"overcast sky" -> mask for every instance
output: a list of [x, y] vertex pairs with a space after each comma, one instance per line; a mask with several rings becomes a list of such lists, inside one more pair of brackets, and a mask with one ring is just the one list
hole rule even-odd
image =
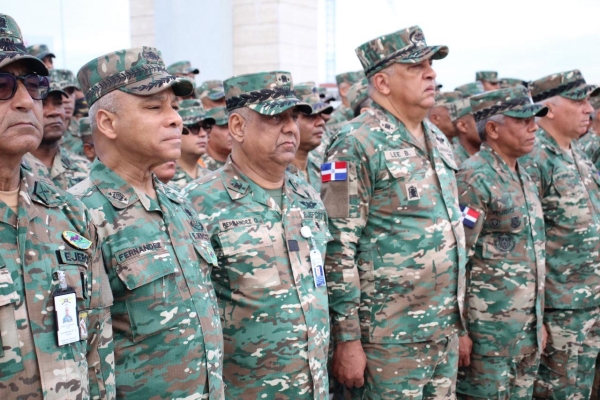
[[[336, 72], [361, 69], [353, 49], [369, 39], [413, 25], [419, 25], [423, 30], [428, 44], [444, 44], [450, 47], [449, 57], [435, 63], [434, 67], [445, 90], [451, 90], [458, 85], [472, 81], [476, 70], [487, 69], [498, 70], [501, 77], [512, 77], [530, 80], [552, 73], [576, 68], [580, 69], [588, 82], [600, 83], [600, 0], [506, 0], [502, 1], [468, 0], [437, 0], [417, 1], [395, 0], [338, 0], [336, 16]], [[98, 55], [118, 49], [129, 47], [129, 4], [127, 0], [110, 0], [94, 1], [62, 0], [62, 21], [61, 25], [60, 0], [0, 0], [0, 10], [14, 17], [20, 25], [28, 44], [46, 42], [57, 55], [56, 66], [76, 70], [83, 64]], [[318, 25], [323, 40], [320, 44], [320, 70], [318, 81], [325, 79], [324, 36], [324, 0], [319, 0], [321, 13]]]

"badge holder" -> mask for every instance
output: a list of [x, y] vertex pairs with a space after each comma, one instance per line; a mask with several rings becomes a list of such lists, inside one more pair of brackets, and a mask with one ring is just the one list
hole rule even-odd
[[[53, 292], [53, 299], [55, 315], [55, 325], [56, 329], [58, 346], [63, 346], [80, 340], [80, 331], [79, 327], [80, 323], [80, 316], [77, 312], [77, 299], [75, 291], [72, 287], [67, 286], [65, 272], [60, 270], [56, 272], [60, 287]], [[87, 325], [87, 313], [85, 317]]]
[[310, 240], [311, 244], [311, 249], [309, 254], [314, 281], [316, 287], [319, 288], [325, 286], [326, 282], [324, 273], [323, 262], [322, 256], [320, 252], [317, 248], [314, 238], [310, 229], [308, 226], [302, 226], [300, 234], [305, 238]]

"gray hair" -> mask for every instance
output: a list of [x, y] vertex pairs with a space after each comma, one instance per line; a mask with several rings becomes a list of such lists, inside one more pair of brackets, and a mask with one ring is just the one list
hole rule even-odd
[[116, 113], [119, 109], [119, 103], [116, 97], [116, 92], [113, 91], [101, 97], [94, 103], [90, 106], [89, 111], [90, 125], [93, 133], [98, 129], [96, 118], [96, 114], [100, 109], [105, 110], [112, 113]]
[[488, 122], [495, 122], [499, 124], [503, 124], [504, 122], [505, 116], [502, 114], [496, 114], [489, 117], [488, 117], [476, 122], [476, 126], [478, 134], [482, 142], [486, 141], [487, 136], [486, 131], [486, 126]]

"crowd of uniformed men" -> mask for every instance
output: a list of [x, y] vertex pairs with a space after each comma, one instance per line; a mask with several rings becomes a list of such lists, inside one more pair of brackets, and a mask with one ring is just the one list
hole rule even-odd
[[447, 57], [448, 46], [427, 46], [422, 30], [415, 26], [380, 36], [355, 49], [364, 70], [336, 76], [341, 104], [334, 112], [329, 94], [309, 82], [294, 85], [289, 71], [260, 72], [194, 85], [198, 70], [184, 61], [165, 67], [159, 50], [149, 47], [119, 50], [89, 61], [76, 73], [51, 67], [54, 56], [44, 44], [26, 47], [15, 19], [0, 13], [0, 399], [326, 399], [588, 399], [592, 394], [595, 366], [600, 348], [600, 118], [599, 87], [587, 83], [577, 69], [530, 81], [499, 79], [496, 71], [477, 72], [476, 81], [441, 93], [431, 61]]

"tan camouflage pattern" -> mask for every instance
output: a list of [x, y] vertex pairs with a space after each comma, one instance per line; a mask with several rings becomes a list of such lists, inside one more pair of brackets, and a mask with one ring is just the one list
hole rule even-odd
[[527, 87], [528, 82], [524, 80], [516, 78], [500, 78], [499, 80], [500, 88], [507, 88], [520, 85], [523, 86]]
[[478, 81], [485, 81], [493, 83], [497, 83], [498, 81], [498, 72], [496, 71], [477, 71], [475, 80]]
[[365, 43], [360, 46], [355, 50], [365, 72], [366, 77], [370, 77], [393, 63], [419, 63], [427, 59], [433, 59], [438, 60], [446, 57], [449, 51], [447, 46], [427, 46], [424, 35], [420, 27], [416, 26], [412, 26], [392, 33], [381, 36]]
[[220, 100], [225, 98], [225, 93], [224, 88], [223, 81], [217, 80], [210, 80], [202, 83], [196, 90], [197, 95], [201, 99], [206, 97], [214, 101]]
[[299, 170], [295, 165], [291, 164], [288, 166], [287, 171], [293, 175], [294, 175], [306, 182], [311, 186], [319, 193], [321, 188], [321, 164], [317, 158], [313, 156], [311, 156], [312, 152], [308, 155], [307, 166], [307, 170], [303, 171]]
[[226, 107], [222, 106], [218, 106], [220, 107], [216, 107], [209, 109], [211, 110], [207, 110], [207, 116], [212, 118], [215, 120], [215, 124], [220, 126], [227, 125], [228, 123], [228, 113]]
[[[187, 186], [194, 180], [188, 173], [181, 168], [179, 164], [176, 164], [176, 170], [175, 174], [171, 180], [169, 181], [169, 185], [172, 186], [178, 190], [181, 191]], [[211, 172], [210, 170], [199, 165], [197, 165], [196, 179], [201, 177]]]
[[222, 332], [214, 290], [210, 280], [210, 265], [217, 262], [203, 223], [195, 216], [188, 202], [173, 189], [161, 183], [155, 177], [153, 182], [157, 198], [153, 199], [138, 191], [98, 160], [91, 165], [90, 177], [70, 190], [86, 204], [99, 228], [98, 234], [111, 287], [115, 300], [111, 311], [113, 319], [117, 397], [130, 399], [186, 398], [223, 400], [223, 384], [222, 380], [223, 352]]
[[190, 61], [180, 61], [172, 64], [167, 67], [167, 71], [170, 75], [181, 74], [187, 74], [191, 73], [194, 74], [198, 74], [200, 73], [199, 69], [195, 68], [192, 67]]
[[470, 97], [470, 105], [476, 122], [489, 117], [500, 114], [516, 118], [543, 117], [548, 113], [548, 108], [538, 104], [534, 104], [526, 88], [522, 86], [517, 86], [509, 88], [490, 91]]
[[284, 177], [282, 208], [261, 188], [241, 173], [229, 158], [225, 167], [195, 181], [185, 190], [200, 218], [207, 221], [207, 229], [219, 260], [218, 266], [212, 269], [212, 277], [219, 300], [225, 344], [225, 352], [223, 372], [227, 399], [325, 399], [328, 395], [327, 357], [329, 338], [329, 320], [327, 291], [325, 287], [316, 288], [309, 259], [311, 243], [299, 233], [302, 227], [310, 228], [316, 248], [323, 256], [330, 236], [327, 226], [327, 215], [317, 192], [303, 181], [288, 173]]
[[347, 83], [351, 85], [359, 81], [365, 77], [364, 71], [360, 70], [356, 71], [351, 71], [338, 74], [335, 76], [336, 82], [338, 86], [343, 83]]
[[485, 91], [481, 82], [477, 81], [478, 82], [473, 82], [461, 85], [455, 88], [455, 91], [460, 92], [464, 98], [466, 98], [479, 94], [484, 93]]
[[[18, 210], [17, 214], [4, 203], [0, 202], [0, 354], [0, 396], [4, 399], [87, 400], [92, 398], [115, 399], [115, 383], [112, 326], [109, 309], [113, 300], [104, 268], [96, 231], [89, 213], [82, 203], [69, 194], [58, 189], [36, 175], [27, 162], [23, 162], [20, 171], [21, 177]], [[88, 311], [88, 339], [59, 347], [57, 343], [53, 291], [60, 288], [56, 273], [64, 271], [67, 284], [75, 290], [77, 311]], [[78, 249], [62, 238], [63, 231], [72, 231], [92, 241], [92, 246], [86, 250]]]
[[226, 162], [221, 162], [216, 160], [206, 153], [205, 153], [201, 156], [201, 160], [203, 161], [205, 168], [209, 171], [214, 171], [224, 166]]
[[350, 109], [354, 111], [362, 102], [368, 98], [368, 82], [367, 78], [364, 78], [359, 81], [354, 83], [349, 89], [347, 93], [347, 99], [350, 105]]
[[564, 72], [549, 75], [529, 83], [528, 87], [531, 92], [531, 96], [535, 102], [540, 102], [549, 98], [559, 95], [566, 98], [574, 100], [582, 100], [589, 96], [597, 96], [600, 92], [600, 87], [593, 85], [587, 85], [583, 76], [579, 70], [572, 70]]
[[50, 73], [50, 77], [51, 81], [56, 83], [62, 90], [66, 89], [70, 87], [80, 89], [78, 80], [74, 75], [72, 71], [65, 69], [53, 69], [49, 71]]
[[[36, 164], [39, 170], [35, 171], [38, 176], [43, 177], [51, 181], [56, 187], [66, 191], [88, 177], [89, 173], [90, 164], [88, 160], [71, 152], [60, 146], [57, 154], [54, 159], [50, 172], [39, 160]], [[31, 153], [27, 153], [24, 158], [29, 161], [34, 157]]]
[[20, 28], [14, 19], [10, 16], [6, 14], [0, 13], [0, 69], [13, 62], [22, 59], [27, 59], [32, 60], [31, 66], [35, 72], [46, 77], [48, 74], [48, 70], [42, 61], [34, 55], [30, 55], [25, 48], [23, 39]]

